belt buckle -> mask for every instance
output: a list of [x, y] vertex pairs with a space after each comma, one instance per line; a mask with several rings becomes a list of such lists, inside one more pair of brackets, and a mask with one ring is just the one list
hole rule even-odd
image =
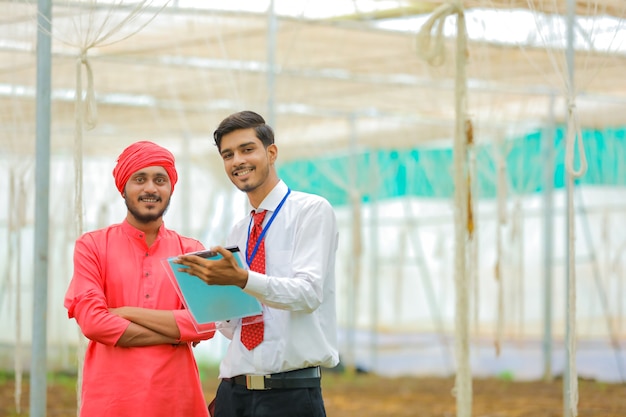
[[269, 389], [269, 388], [265, 386], [265, 375], [246, 375], [246, 385], [247, 389], [252, 390], [264, 390]]

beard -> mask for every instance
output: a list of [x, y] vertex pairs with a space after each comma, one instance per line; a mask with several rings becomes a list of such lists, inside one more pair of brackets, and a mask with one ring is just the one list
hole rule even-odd
[[245, 184], [241, 185], [237, 185], [237, 188], [241, 191], [247, 193], [255, 190], [260, 185], [256, 184]]
[[125, 203], [130, 214], [140, 223], [147, 224], [160, 219], [167, 211], [169, 207], [170, 203], [170, 199], [167, 200], [165, 207], [161, 210], [157, 212], [142, 213], [129, 201], [128, 197], [125, 197]]
[[243, 192], [248, 193], [253, 191], [262, 186], [266, 181], [269, 176], [270, 169], [269, 165], [261, 169], [257, 166], [254, 167], [255, 173], [261, 175], [261, 178], [255, 178], [253, 182], [239, 183], [235, 181], [231, 180], [238, 189]]

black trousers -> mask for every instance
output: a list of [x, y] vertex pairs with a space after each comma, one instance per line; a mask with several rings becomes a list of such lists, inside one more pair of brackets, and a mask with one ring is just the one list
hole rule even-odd
[[244, 386], [228, 381], [221, 381], [216, 394], [214, 417], [326, 417], [321, 388], [272, 389], [268, 390], [249, 390]]

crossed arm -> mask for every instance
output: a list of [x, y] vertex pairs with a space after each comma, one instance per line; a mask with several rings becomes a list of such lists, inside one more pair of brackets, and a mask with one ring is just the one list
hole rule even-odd
[[[68, 311], [68, 318], [75, 318], [83, 333], [88, 339], [110, 346], [131, 347], [186, 344], [190, 342], [194, 343], [211, 338], [214, 334], [214, 327], [208, 326], [202, 333], [198, 332], [191, 316], [186, 310], [178, 309], [152, 309], [125, 305], [136, 291], [137, 283], [132, 281], [128, 287], [122, 278], [127, 272], [120, 262], [102, 258], [103, 252], [101, 248], [106, 242], [101, 235], [87, 234], [76, 241], [74, 257], [74, 275], [66, 294], [64, 304]], [[111, 299], [107, 299], [105, 283], [119, 290], [112, 294]], [[103, 263], [107, 272], [106, 276], [102, 274]], [[109, 308], [109, 305], [118, 306], [122, 307]]]
[[116, 345], [122, 347], [129, 347], [146, 346], [162, 344], [169, 344], [176, 345], [180, 343], [180, 331], [176, 322], [173, 312], [168, 310], [157, 310], [138, 307], [124, 306], [126, 307], [110, 308], [109, 311], [131, 322], [118, 341]]

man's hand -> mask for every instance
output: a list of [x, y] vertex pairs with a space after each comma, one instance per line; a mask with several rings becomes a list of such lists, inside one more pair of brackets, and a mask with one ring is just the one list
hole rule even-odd
[[244, 269], [240, 267], [233, 254], [228, 250], [220, 246], [210, 248], [223, 256], [219, 259], [207, 259], [194, 255], [181, 255], [173, 262], [185, 266], [189, 268], [179, 268], [179, 270], [202, 279], [206, 283], [210, 285], [235, 285], [244, 288], [247, 282], [248, 276], [248, 272]]

